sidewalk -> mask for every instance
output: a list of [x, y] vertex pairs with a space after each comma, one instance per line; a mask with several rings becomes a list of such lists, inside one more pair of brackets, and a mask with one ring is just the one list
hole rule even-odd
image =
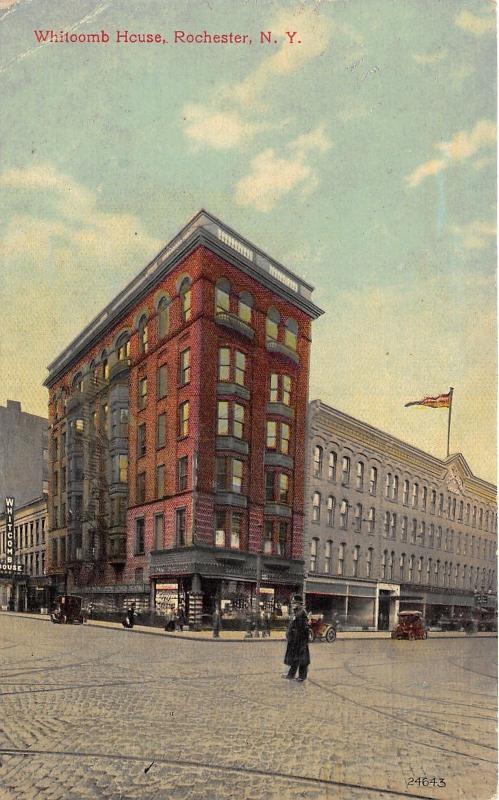
[[[222, 630], [219, 638], [214, 638], [211, 630], [197, 631], [165, 632], [163, 628], [159, 628], [136, 624], [132, 630], [127, 630], [127, 633], [136, 633], [161, 636], [177, 639], [195, 640], [208, 642], [245, 642], [256, 643], [283, 642], [285, 638], [285, 631], [271, 631], [271, 638], [255, 638], [247, 637], [243, 631]], [[358, 639], [370, 640], [375, 639], [390, 639], [390, 631], [337, 631], [337, 640]], [[85, 626], [98, 627], [114, 630], [122, 630], [122, 623], [97, 620], [87, 620]], [[33, 614], [26, 612], [0, 612], [11, 616], [32, 619], [42, 621], [50, 621], [49, 615]], [[452, 632], [430, 631], [429, 638], [469, 638], [465, 632]], [[497, 632], [481, 632], [474, 634], [474, 637], [484, 637], [497, 638]]]

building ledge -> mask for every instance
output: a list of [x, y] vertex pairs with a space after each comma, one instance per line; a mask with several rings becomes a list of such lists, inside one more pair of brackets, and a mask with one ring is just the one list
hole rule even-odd
[[272, 339], [266, 339], [266, 348], [268, 352], [281, 356], [291, 361], [296, 364], [299, 364], [299, 357], [297, 352], [287, 346], [283, 343]]
[[225, 382], [218, 382], [216, 389], [218, 395], [224, 395], [237, 396], [243, 399], [248, 400], [250, 399], [250, 391], [245, 387], [238, 384]]
[[215, 314], [215, 320], [217, 324], [227, 327], [233, 330], [247, 338], [253, 340], [255, 333], [253, 328], [237, 316], [229, 312], [220, 312], [220, 311]]
[[267, 402], [267, 414], [277, 415], [286, 417], [291, 419], [294, 418], [294, 410], [290, 407], [280, 402]]
[[249, 444], [245, 441], [232, 436], [216, 436], [216, 451], [231, 451], [246, 455], [249, 453]]
[[264, 509], [265, 515], [275, 516], [279, 516], [289, 518], [292, 516], [292, 511], [290, 507], [276, 503], [266, 503]]
[[215, 500], [216, 504], [229, 505], [243, 508], [247, 508], [247, 497], [243, 495], [231, 492], [216, 491]]
[[290, 456], [276, 452], [266, 451], [264, 461], [265, 465], [282, 467], [288, 469], [293, 469], [294, 464], [294, 460]]

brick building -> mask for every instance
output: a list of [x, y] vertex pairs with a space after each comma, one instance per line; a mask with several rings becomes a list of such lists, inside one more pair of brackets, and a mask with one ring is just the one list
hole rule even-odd
[[[44, 495], [14, 509], [15, 563], [22, 565], [22, 573], [14, 579], [0, 581], [0, 608], [35, 611], [50, 606], [50, 579], [45, 572], [47, 517], [47, 496]], [[6, 522], [5, 513], [0, 513], [0, 563], [5, 561], [7, 553]]]
[[476, 604], [477, 595], [487, 597], [487, 608], [497, 608], [497, 506], [496, 487], [473, 474], [462, 454], [453, 454], [442, 460], [316, 400], [310, 403], [306, 505], [306, 567], [308, 574], [306, 586], [308, 608], [330, 615], [339, 615], [344, 624], [355, 627], [386, 628], [393, 626], [399, 609], [422, 610], [430, 624], [443, 616], [469, 615]]
[[134, 598], [139, 607], [163, 609], [168, 603], [184, 604], [194, 622], [218, 601], [238, 609], [253, 602], [258, 587], [267, 603], [284, 602], [292, 591], [302, 587], [306, 421], [311, 323], [321, 312], [311, 301], [311, 287], [212, 216], [202, 210], [49, 366], [50, 458], [48, 569], [63, 584], [92, 596], [92, 601], [118, 607]]

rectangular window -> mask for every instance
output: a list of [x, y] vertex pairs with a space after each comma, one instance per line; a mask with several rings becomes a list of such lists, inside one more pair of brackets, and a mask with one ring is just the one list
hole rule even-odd
[[225, 491], [227, 487], [227, 460], [225, 456], [221, 456], [216, 458], [216, 491]]
[[346, 456], [342, 458], [342, 483], [345, 487], [349, 484], [350, 474], [350, 458]]
[[265, 472], [265, 498], [267, 502], [274, 502], [274, 472]]
[[176, 523], [176, 543], [178, 547], [185, 546], [186, 540], [186, 512], [185, 507], [181, 509], [177, 509], [175, 517]]
[[229, 431], [229, 403], [226, 401], [217, 401], [217, 435], [228, 435]]
[[275, 450], [277, 447], [277, 421], [268, 420], [266, 424], [266, 445], [267, 449], [271, 450]]
[[240, 549], [243, 515], [241, 513], [233, 512], [231, 514], [231, 548]]
[[276, 373], [272, 373], [270, 376], [270, 392], [269, 399], [272, 404], [278, 402], [279, 396], [279, 375]]
[[159, 415], [157, 419], [156, 438], [156, 445], [158, 448], [164, 446], [166, 442], [166, 414], [163, 413]]
[[119, 413], [120, 431], [120, 436], [126, 438], [128, 437], [128, 428], [129, 416], [128, 409], [121, 408]]
[[225, 547], [225, 518], [226, 516], [225, 511], [217, 510], [215, 516], [215, 546], [220, 547]]
[[292, 385], [290, 376], [286, 375], [282, 375], [282, 401], [285, 406], [290, 406], [291, 402], [291, 389]]
[[369, 511], [368, 518], [368, 532], [370, 533], [374, 533], [375, 529], [375, 508], [371, 507]]
[[145, 502], [145, 472], [137, 474], [136, 485], [136, 500], [137, 504]]
[[138, 425], [137, 432], [137, 453], [138, 457], [143, 457], [146, 453], [146, 423], [142, 423]]
[[118, 457], [118, 482], [126, 484], [128, 479], [128, 454], [120, 454]]
[[144, 378], [139, 379], [138, 388], [138, 406], [140, 410], [145, 409], [147, 402], [147, 377], [142, 377]]
[[190, 382], [190, 348], [187, 348], [180, 353], [179, 381], [180, 385], [184, 385]]
[[166, 396], [167, 390], [167, 364], [163, 364], [159, 366], [156, 375], [156, 379], [157, 399], [160, 399]]
[[189, 457], [185, 456], [178, 459], [177, 464], [177, 491], [181, 492], [187, 490], [188, 478], [188, 458]]
[[279, 502], [284, 503], [288, 503], [289, 499], [289, 476], [284, 473], [279, 473]]
[[239, 404], [235, 403], [234, 408], [233, 435], [240, 439], [244, 438], [244, 422], [245, 410], [243, 406]]
[[156, 497], [160, 499], [164, 496], [165, 490], [164, 492], [165, 486], [165, 468], [163, 464], [156, 466]]
[[144, 518], [138, 518], [135, 522], [135, 555], [139, 555], [144, 554], [145, 526], [145, 522]]
[[245, 354], [237, 350], [235, 352], [235, 362], [234, 379], [236, 384], [243, 386], [245, 385], [246, 362], [246, 358]]
[[243, 462], [238, 459], [232, 459], [232, 484], [231, 488], [233, 492], [240, 493], [242, 492], [243, 476]]
[[273, 533], [273, 523], [269, 520], [264, 520], [264, 533], [263, 552], [266, 554], [272, 554], [273, 544], [272, 545]]
[[154, 545], [153, 549], [158, 550], [163, 549], [164, 525], [164, 516], [161, 512], [161, 514], [155, 514], [154, 519]]
[[278, 555], [285, 556], [287, 555], [288, 529], [288, 523], [284, 521], [280, 521], [278, 524], [278, 530], [277, 553]]
[[179, 418], [178, 422], [179, 426], [179, 436], [182, 437], [188, 436], [189, 430], [189, 401], [185, 401], [179, 405]]
[[225, 347], [220, 347], [218, 353], [218, 380], [227, 382], [230, 381], [230, 349]]
[[330, 573], [331, 569], [332, 549], [332, 541], [328, 540], [325, 544], [325, 548], [324, 569], [325, 573]]
[[282, 454], [288, 454], [289, 452], [290, 428], [289, 425], [285, 423], [281, 423], [281, 428], [280, 449]]

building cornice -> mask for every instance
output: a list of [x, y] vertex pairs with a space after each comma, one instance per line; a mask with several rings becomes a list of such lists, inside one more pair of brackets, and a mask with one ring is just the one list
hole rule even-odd
[[324, 312], [311, 301], [313, 287], [205, 210], [201, 210], [154, 258], [77, 336], [48, 367], [49, 374], [43, 385], [49, 387], [105, 334], [136, 304], [144, 297], [155, 284], [175, 268], [177, 264], [200, 246], [205, 247], [283, 298], [313, 319], [317, 318]]

